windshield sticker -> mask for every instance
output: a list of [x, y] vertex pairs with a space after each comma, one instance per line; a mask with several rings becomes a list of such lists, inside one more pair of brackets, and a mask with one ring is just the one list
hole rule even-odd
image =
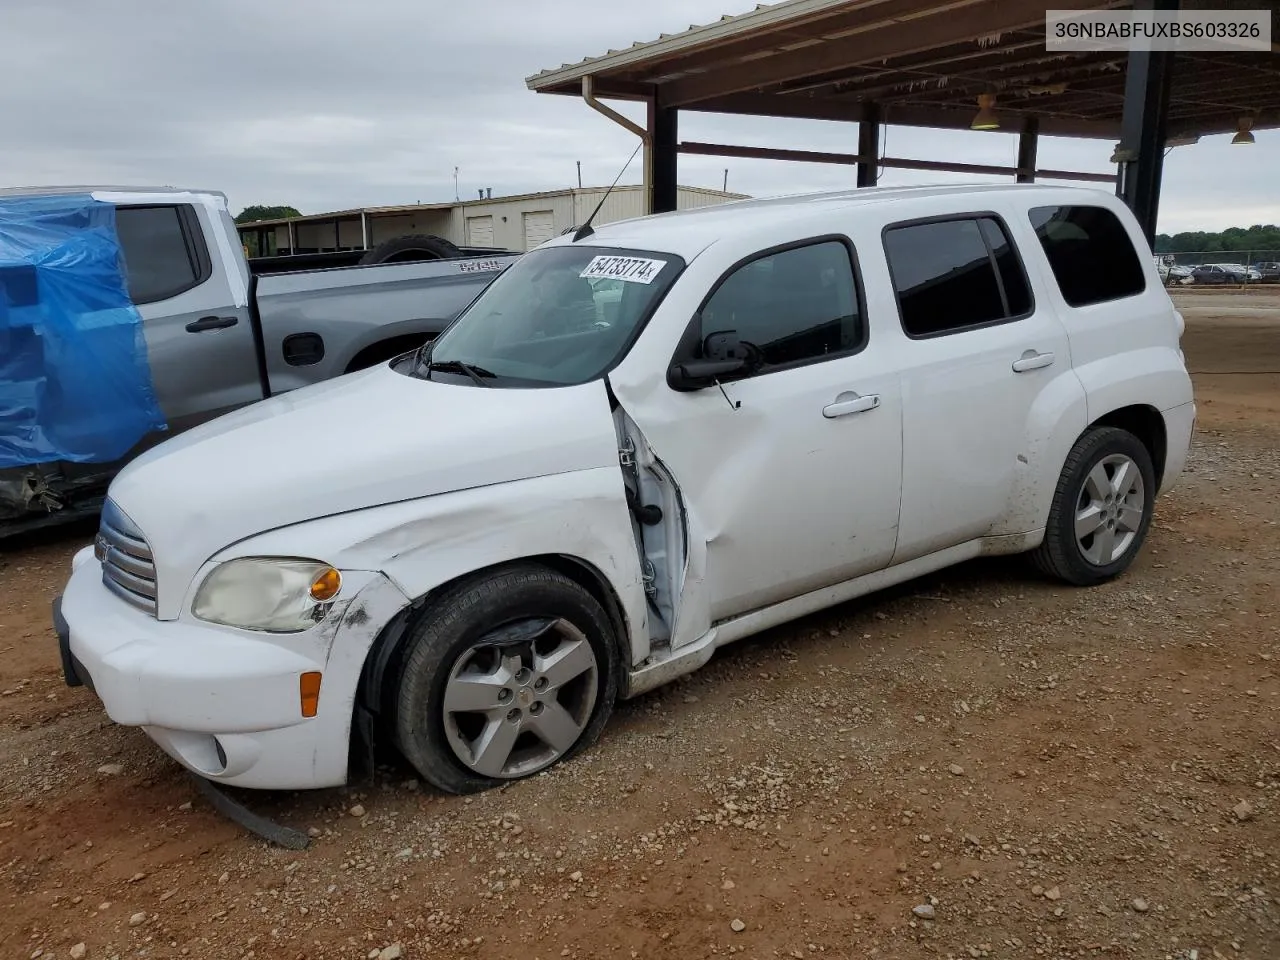
[[597, 278], [612, 279], [636, 283], [649, 284], [656, 278], [665, 265], [665, 261], [653, 259], [621, 256], [595, 256], [580, 274], [580, 278], [593, 279]]

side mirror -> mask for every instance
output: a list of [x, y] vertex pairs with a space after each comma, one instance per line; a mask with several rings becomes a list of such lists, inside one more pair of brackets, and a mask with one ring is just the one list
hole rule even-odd
[[670, 387], [676, 391], [689, 392], [706, 388], [725, 378], [750, 371], [753, 359], [749, 346], [741, 342], [736, 331], [717, 331], [708, 335], [703, 342], [702, 358], [677, 362], [669, 368], [667, 380]]

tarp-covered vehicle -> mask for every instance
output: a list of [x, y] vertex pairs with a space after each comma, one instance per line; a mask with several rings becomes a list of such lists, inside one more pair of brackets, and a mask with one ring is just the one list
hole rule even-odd
[[[518, 254], [510, 253], [252, 276], [223, 194], [217, 192], [86, 187], [0, 190], [0, 536], [98, 511], [108, 482], [128, 460], [167, 437], [254, 401], [388, 360], [433, 338]], [[318, 438], [298, 438], [300, 447]]]

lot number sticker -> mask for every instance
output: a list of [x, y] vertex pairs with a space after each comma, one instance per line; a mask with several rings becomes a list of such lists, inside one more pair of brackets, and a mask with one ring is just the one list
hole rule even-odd
[[580, 274], [581, 278], [593, 279], [598, 278], [615, 279], [630, 282], [649, 284], [654, 280], [665, 265], [665, 261], [644, 258], [617, 256], [595, 256]]

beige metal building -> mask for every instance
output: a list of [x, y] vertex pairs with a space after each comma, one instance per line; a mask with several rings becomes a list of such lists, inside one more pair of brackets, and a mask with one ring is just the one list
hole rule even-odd
[[[394, 237], [416, 234], [436, 235], [461, 246], [490, 247], [526, 251], [588, 218], [606, 192], [607, 187], [570, 189], [505, 197], [488, 197], [456, 202], [356, 209], [238, 225], [241, 238], [254, 255], [300, 254], [370, 249]], [[594, 222], [604, 223], [643, 215], [645, 203], [641, 186], [619, 184], [609, 195]], [[678, 209], [687, 209], [742, 199], [747, 195], [682, 185], [678, 190]]]

